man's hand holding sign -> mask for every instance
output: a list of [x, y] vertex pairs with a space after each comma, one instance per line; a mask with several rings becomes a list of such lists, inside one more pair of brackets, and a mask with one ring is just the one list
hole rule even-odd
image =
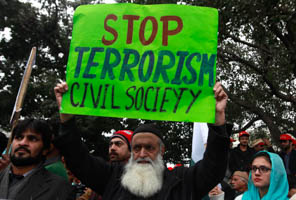
[[[214, 94], [216, 101], [216, 110], [215, 125], [220, 126], [225, 124], [225, 110], [227, 102], [228, 97], [226, 93], [225, 93], [221, 84], [222, 83], [217, 82], [214, 87], [213, 92], [214, 90]], [[62, 98], [63, 94], [67, 92], [69, 88], [66, 82], [62, 82], [62, 83], [57, 84], [54, 90], [57, 102], [59, 108], [60, 110], [61, 106]], [[70, 114], [68, 114], [60, 113], [61, 122], [65, 122], [69, 120], [74, 116]]]
[[[72, 172], [90, 188], [101, 195], [103, 199], [115, 200], [122, 199], [142, 199], [185, 200], [200, 199], [222, 180], [226, 171], [229, 142], [225, 127], [225, 111], [227, 100], [227, 96], [219, 82], [215, 84], [217, 44], [218, 15], [215, 9], [191, 6], [163, 5], [144, 6], [129, 4], [117, 4], [113, 5], [101, 5], [81, 6], [75, 11], [73, 33], [67, 70], [67, 82], [59, 83], [54, 89], [61, 116], [60, 135], [55, 141], [56, 146], [64, 156], [67, 164]], [[144, 124], [135, 129], [131, 139], [131, 157], [125, 166], [112, 165], [99, 158], [94, 158], [82, 144], [79, 129], [71, 118], [73, 114], [95, 115], [100, 116], [138, 118], [156, 120], [187, 121], [197, 121], [215, 123], [215, 125], [209, 125], [209, 134], [207, 142], [207, 147], [202, 160], [189, 168], [183, 167], [176, 168], [171, 171], [166, 170], [163, 155], [165, 151], [163, 134], [154, 124]]]

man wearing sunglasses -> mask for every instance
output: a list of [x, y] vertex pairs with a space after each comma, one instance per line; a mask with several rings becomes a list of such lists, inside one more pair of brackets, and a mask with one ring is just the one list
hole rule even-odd
[[280, 141], [281, 151], [279, 154], [283, 160], [287, 174], [296, 175], [296, 150], [293, 149], [293, 144], [292, 139], [293, 139], [291, 135], [287, 133], [286, 134], [282, 134], [280, 137]]

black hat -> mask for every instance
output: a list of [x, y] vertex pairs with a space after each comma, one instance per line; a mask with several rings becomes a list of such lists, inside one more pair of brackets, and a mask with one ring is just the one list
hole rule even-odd
[[148, 132], [156, 135], [157, 136], [163, 141], [163, 136], [161, 132], [157, 127], [156, 124], [150, 123], [149, 124], [145, 124], [141, 125], [137, 128], [135, 130], [132, 137], [138, 133], [144, 132]]

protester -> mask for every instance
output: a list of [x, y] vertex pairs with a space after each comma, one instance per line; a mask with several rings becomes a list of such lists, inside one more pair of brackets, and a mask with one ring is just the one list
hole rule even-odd
[[[84, 183], [99, 194], [103, 194], [103, 199], [113, 200], [124, 199], [156, 199], [169, 200], [174, 199], [183, 200], [200, 199], [222, 180], [226, 169], [227, 161], [227, 153], [229, 149], [229, 138], [226, 133], [225, 128], [225, 111], [227, 100], [227, 96], [219, 82], [214, 87], [214, 93], [216, 100], [216, 121], [215, 125], [209, 125], [209, 134], [206, 151], [202, 160], [190, 168], [182, 167], [178, 167], [171, 171], [167, 170], [162, 159], [165, 149], [162, 134], [159, 130], [152, 125], [145, 124], [138, 127], [133, 134], [131, 145], [132, 152], [131, 157], [127, 165], [116, 165], [107, 162], [102, 159], [92, 157], [84, 147], [80, 139], [79, 132], [71, 115], [60, 114], [61, 120], [60, 138], [55, 141], [55, 145], [58, 147], [65, 158], [67, 165], [74, 174]], [[66, 83], [60, 83], [55, 88], [55, 93], [59, 107], [61, 104], [62, 94], [68, 90]]]
[[293, 149], [293, 147], [292, 138], [290, 134], [282, 134], [281, 136], [280, 134], [280, 139], [281, 151], [279, 154], [281, 157], [284, 163], [286, 171], [288, 175], [291, 174], [295, 176], [296, 176], [296, 150]]
[[[221, 182], [220, 181], [221, 189], [224, 193], [224, 200], [233, 200], [235, 195], [235, 191], [232, 188], [230, 184], [230, 180], [232, 176], [232, 173], [229, 168], [229, 164], [228, 162], [227, 169], [225, 175], [225, 176]], [[231, 135], [232, 133], [233, 124], [226, 124], [226, 129], [228, 134]], [[230, 149], [228, 155], [228, 161], [230, 156], [232, 149], [233, 151], [232, 143], [236, 141], [232, 138], [230, 138]]]
[[265, 151], [261, 151], [256, 154], [252, 160], [251, 165], [251, 171], [249, 176], [248, 189], [245, 193], [240, 196], [238, 196], [235, 200], [268, 200], [288, 200], [288, 189], [289, 189], [286, 172], [285, 171], [284, 165], [280, 157], [276, 154]]
[[[115, 163], [115, 162], [124, 164], [127, 163], [130, 157], [130, 152], [131, 150], [130, 143], [133, 132], [129, 130], [119, 130], [114, 133], [111, 137], [109, 144], [109, 158], [110, 162]], [[97, 200], [101, 199], [101, 196], [97, 194], [92, 190], [91, 189], [86, 187], [82, 182], [73, 175], [69, 169], [68, 170], [68, 174], [76, 195], [76, 200]]]
[[263, 140], [264, 139], [259, 138], [257, 139], [255, 139], [252, 143], [252, 149], [253, 147], [255, 151], [258, 152], [264, 150], [265, 146], [265, 144]]
[[61, 156], [57, 148], [51, 143], [50, 146], [49, 151], [46, 156], [46, 160], [44, 163], [45, 169], [46, 169], [51, 172], [62, 177], [66, 180], [68, 180], [68, 177], [66, 169], [62, 161]]
[[265, 146], [265, 150], [270, 152], [275, 153], [275, 150], [274, 150], [270, 141], [271, 140], [265, 137], [263, 138], [262, 138], [264, 142]]
[[129, 130], [118, 130], [120, 131], [116, 131], [111, 137], [111, 139], [109, 143], [109, 156], [110, 162], [122, 162], [126, 163], [129, 160], [131, 152], [131, 148], [130, 143], [133, 132]]
[[234, 197], [236, 197], [240, 195], [245, 192], [248, 188], [248, 182], [249, 176], [248, 178], [248, 173], [244, 171], [235, 171], [233, 175], [232, 174], [231, 185], [234, 190], [235, 190], [235, 194]]
[[12, 136], [12, 146], [10, 156], [11, 164], [0, 172], [0, 199], [29, 200], [35, 200], [39, 199], [46, 200], [61, 199], [59, 200], [70, 199], [74, 199], [71, 186], [66, 180], [48, 171], [42, 166], [50, 146], [51, 136], [50, 128], [46, 122], [34, 119], [28, 119], [19, 122], [19, 124], [13, 129]]
[[239, 133], [239, 140], [240, 144], [231, 151], [230, 156], [229, 164], [229, 168], [232, 173], [235, 171], [246, 171], [248, 167], [249, 161], [250, 163], [250, 157], [251, 159], [255, 152], [255, 150], [254, 149], [249, 147], [248, 145], [249, 137], [249, 133], [245, 131], [243, 131]]

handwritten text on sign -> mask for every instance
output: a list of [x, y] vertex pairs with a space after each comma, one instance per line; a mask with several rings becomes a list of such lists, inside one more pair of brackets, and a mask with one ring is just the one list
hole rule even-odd
[[183, 121], [200, 121], [213, 122], [215, 117], [215, 103], [212, 90], [215, 81], [216, 67], [218, 15], [215, 9], [209, 8], [174, 5], [159, 5], [145, 6], [129, 4], [111, 4], [107, 5], [95, 5], [81, 6], [75, 11], [73, 31], [67, 70], [67, 82], [69, 86], [69, 92], [63, 97], [62, 112], [67, 113], [103, 116], [136, 118], [160, 120]]

